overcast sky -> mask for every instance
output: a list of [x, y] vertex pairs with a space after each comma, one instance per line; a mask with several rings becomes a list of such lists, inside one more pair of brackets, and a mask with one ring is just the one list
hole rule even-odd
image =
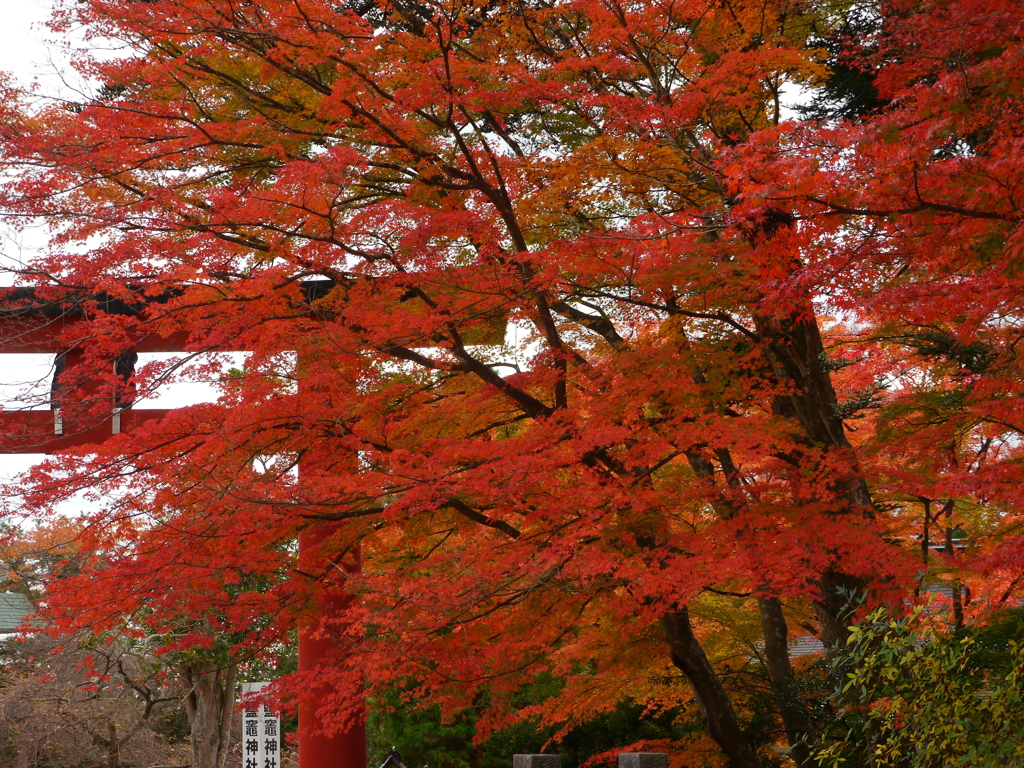
[[6, 71], [13, 72], [23, 79], [30, 80], [35, 74], [43, 74], [53, 69], [49, 65], [49, 52], [43, 40], [51, 35], [42, 28], [42, 24], [49, 14], [50, 3], [43, 0], [6, 0], [4, 7], [0, 29], [0, 68]]
[[[48, 48], [44, 41], [53, 35], [42, 26], [49, 15], [50, 4], [49, 0], [6, 0], [0, 22], [0, 70], [12, 75], [23, 85], [37, 80], [49, 89], [57, 86], [58, 54]], [[0, 221], [0, 252], [4, 257], [17, 259], [27, 255], [35, 246], [32, 233], [24, 234], [14, 232], [7, 226], [7, 222]], [[0, 284], [10, 283], [9, 276], [0, 275]]]

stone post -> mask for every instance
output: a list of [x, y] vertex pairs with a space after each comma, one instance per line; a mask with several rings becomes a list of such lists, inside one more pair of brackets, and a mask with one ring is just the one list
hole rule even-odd
[[668, 756], [664, 753], [621, 753], [618, 757], [618, 768], [668, 768]]
[[513, 757], [513, 768], [561, 768], [561, 760], [560, 755], [534, 754], [515, 754]]

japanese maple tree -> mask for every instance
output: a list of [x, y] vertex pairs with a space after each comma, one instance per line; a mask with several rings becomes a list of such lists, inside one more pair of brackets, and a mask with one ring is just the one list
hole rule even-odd
[[[20, 277], [40, 297], [83, 307], [91, 333], [67, 332], [105, 387], [122, 386], [108, 364], [140, 335], [187, 334], [189, 352], [248, 351], [244, 369], [228, 374], [214, 355], [199, 370], [222, 379], [221, 397], [35, 469], [15, 492], [36, 515], [84, 487], [102, 499], [82, 546], [96, 557], [76, 576], [51, 585], [52, 602], [68, 627], [122, 623], [136, 613], [159, 632], [166, 621], [215, 606], [223, 626], [260, 628], [248, 642], [271, 643], [338, 589], [359, 597], [344, 611], [317, 619], [337, 643], [338, 664], [293, 683], [343, 727], [357, 689], [415, 679], [419, 692], [455, 709], [486, 687], [493, 721], [513, 716], [500, 702], [541, 669], [566, 678], [564, 690], [534, 714], [567, 720], [612, 706], [625, 693], [655, 703], [693, 694], [730, 766], [764, 764], [745, 734], [720, 663], [734, 651], [716, 634], [723, 601], [733, 599], [758, 628], [769, 678], [782, 689], [792, 674], [787, 620], [802, 615], [830, 651], [845, 642], [855, 592], [896, 605], [914, 593], [921, 529], [969, 532], [976, 548], [942, 555], [975, 597], [1010, 599], [1019, 573], [1019, 362], [1022, 18], [1014, 1], [884, 3], [867, 9], [807, 1], [348, 2], [317, 0], [88, 0], [63, 4], [53, 23], [124, 45], [120, 56], [77, 60], [101, 87], [78, 103], [40, 103], [10, 87], [3, 105], [6, 210], [52, 223], [53, 247]], [[787, 86], [814, 95], [842, 65], [868, 83], [873, 98], [787, 121], [782, 104]], [[776, 701], [794, 760], [809, 766], [808, 723], [788, 697]], [[172, 372], [153, 363], [134, 377], [143, 392]], [[315, 532], [317, 545], [296, 565], [292, 544], [300, 531]], [[99, 294], [137, 305], [136, 314], [105, 313]], [[862, 13], [859, 37], [843, 36], [853, 12]], [[663, 683], [673, 667], [688, 684]]]

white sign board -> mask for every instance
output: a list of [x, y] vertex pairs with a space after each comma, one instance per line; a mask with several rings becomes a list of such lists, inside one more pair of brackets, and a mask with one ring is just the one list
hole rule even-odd
[[268, 705], [257, 705], [249, 699], [269, 683], [263, 682], [242, 684], [243, 717], [242, 728], [242, 768], [280, 768], [281, 739], [280, 718]]

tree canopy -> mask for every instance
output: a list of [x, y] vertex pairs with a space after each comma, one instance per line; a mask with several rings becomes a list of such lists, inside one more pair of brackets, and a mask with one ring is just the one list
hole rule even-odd
[[[1023, 16], [1014, 0], [855, 2], [713, 0], [404, 0], [337, 3], [324, 0], [66, 0], [54, 16], [57, 31], [79, 26], [119, 54], [76, 60], [98, 87], [78, 102], [42, 102], [8, 83], [0, 107], [6, 212], [50, 222], [53, 245], [18, 277], [50, 301], [77, 305], [85, 319], [64, 333], [107, 387], [120, 386], [109, 362], [143, 336], [185, 335], [194, 370], [220, 380], [220, 397], [38, 467], [8, 493], [38, 516], [85, 487], [100, 501], [80, 539], [81, 569], [50, 585], [51, 613], [65, 629], [133, 624], [163, 633], [198, 615], [214, 630], [253, 628], [238, 644], [265, 650], [336, 591], [358, 596], [345, 611], [319, 618], [336, 641], [337, 663], [295, 685], [342, 727], [356, 689], [402, 683], [451, 712], [488, 697], [482, 731], [518, 715], [571, 723], [630, 698], [658, 708], [694, 697], [725, 760], [738, 768], [768, 765], [772, 754], [748, 738], [727, 671], [736, 658], [760, 658], [779, 692], [791, 680], [790, 625], [806, 626], [833, 655], [847, 640], [854, 593], [898, 607], [937, 580], [950, 584], [958, 617], [1016, 598], [1021, 569], [1021, 340]], [[775, 705], [796, 762], [810, 766], [808, 719], [781, 693]], [[555, 697], [517, 710], [515, 693], [542, 671], [566, 682]], [[175, 368], [151, 363], [133, 377], [140, 392], [158, 387]], [[293, 541], [305, 529], [320, 541], [306, 563], [297, 563]], [[244, 366], [228, 372], [217, 352], [247, 350]], [[200, 631], [176, 635], [174, 649], [213, 642]], [[109, 313], [99, 294], [140, 307], [135, 314]], [[796, 93], [810, 106], [786, 111]]]

